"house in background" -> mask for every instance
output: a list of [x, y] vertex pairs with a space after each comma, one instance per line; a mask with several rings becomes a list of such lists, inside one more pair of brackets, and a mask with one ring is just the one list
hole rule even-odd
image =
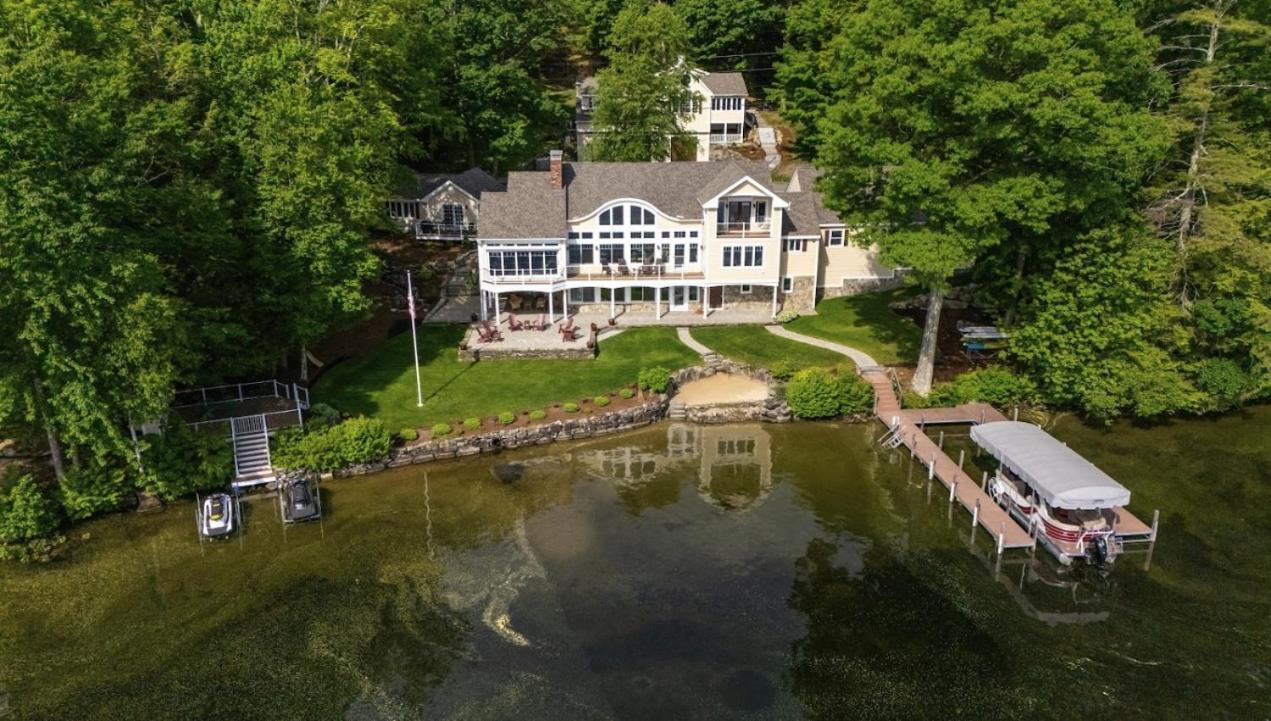
[[[738, 72], [710, 72], [694, 69], [690, 77], [690, 88], [696, 100], [680, 114], [681, 129], [695, 137], [697, 142], [696, 161], [711, 161], [711, 148], [738, 144], [744, 139], [746, 111], [748, 93], [743, 75]], [[580, 156], [585, 157], [584, 149], [595, 136], [592, 114], [595, 106], [597, 83], [593, 76], [576, 83], [576, 141]]]
[[769, 322], [783, 307], [809, 313], [818, 299], [894, 285], [897, 273], [878, 262], [877, 251], [851, 244], [844, 222], [824, 205], [812, 185], [815, 175], [801, 170], [787, 185], [774, 184], [763, 161], [637, 163], [565, 162], [560, 151], [552, 151], [547, 171], [512, 172], [505, 191], [486, 192], [482, 197], [482, 222], [478, 237], [482, 318], [500, 318], [502, 310], [529, 308], [553, 319], [568, 313], [614, 318], [621, 315], [624, 322]]
[[481, 169], [475, 167], [458, 174], [414, 174], [411, 181], [398, 188], [394, 196], [385, 202], [389, 216], [416, 239], [459, 241], [475, 237], [482, 195], [487, 192], [504, 190], [506, 185]]

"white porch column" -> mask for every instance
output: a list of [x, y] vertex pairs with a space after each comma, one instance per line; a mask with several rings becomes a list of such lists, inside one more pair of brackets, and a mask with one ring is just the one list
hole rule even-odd
[[655, 319], [659, 319], [662, 317], [660, 300], [662, 292], [662, 288], [654, 288], [655, 292]]
[[568, 319], [569, 314], [569, 294], [568, 289], [564, 289], [562, 292], [563, 311], [562, 320]]
[[494, 324], [496, 328], [500, 323], [499, 294], [497, 291], [493, 291], [494, 303]]
[[778, 286], [774, 285], [772, 288], [772, 316], [775, 318], [777, 314], [778, 300]]
[[[549, 323], [555, 323], [554, 314], [554, 291], [548, 291], [548, 307]], [[775, 316], [775, 309], [774, 314]]]
[[610, 320], [616, 317], [616, 288], [610, 288], [611, 305]]
[[488, 302], [488, 292], [484, 290], [480, 290], [480, 319], [484, 321], [488, 320], [488, 310], [487, 306]]

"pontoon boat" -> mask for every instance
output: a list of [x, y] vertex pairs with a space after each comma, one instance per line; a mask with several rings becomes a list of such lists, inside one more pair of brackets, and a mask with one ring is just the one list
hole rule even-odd
[[982, 424], [971, 428], [971, 438], [1002, 463], [989, 483], [989, 494], [1065, 565], [1079, 558], [1094, 564], [1111, 563], [1122, 547], [1117, 532], [1118, 521], [1130, 499], [1130, 491], [1087, 460], [1035, 425], [1021, 422], [1003, 421]]

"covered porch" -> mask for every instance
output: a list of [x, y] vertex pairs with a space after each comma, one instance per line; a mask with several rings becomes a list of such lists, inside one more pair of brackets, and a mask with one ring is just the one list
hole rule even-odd
[[608, 326], [610, 319], [625, 325], [677, 325], [764, 323], [771, 322], [781, 308], [781, 293], [777, 282], [733, 283], [682, 283], [650, 280], [648, 285], [602, 281], [596, 285], [556, 284], [550, 289], [482, 290], [479, 317], [481, 321], [505, 325], [513, 318], [518, 322], [558, 324], [572, 318], [586, 329], [590, 322]]

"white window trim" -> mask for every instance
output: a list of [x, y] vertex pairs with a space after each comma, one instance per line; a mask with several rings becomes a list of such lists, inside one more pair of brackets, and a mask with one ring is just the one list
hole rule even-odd
[[785, 276], [782, 280], [782, 293], [789, 293], [793, 291], [794, 279], [792, 276]]
[[739, 284], [739, 293], [741, 294], [748, 295], [753, 293], [753, 284]]

